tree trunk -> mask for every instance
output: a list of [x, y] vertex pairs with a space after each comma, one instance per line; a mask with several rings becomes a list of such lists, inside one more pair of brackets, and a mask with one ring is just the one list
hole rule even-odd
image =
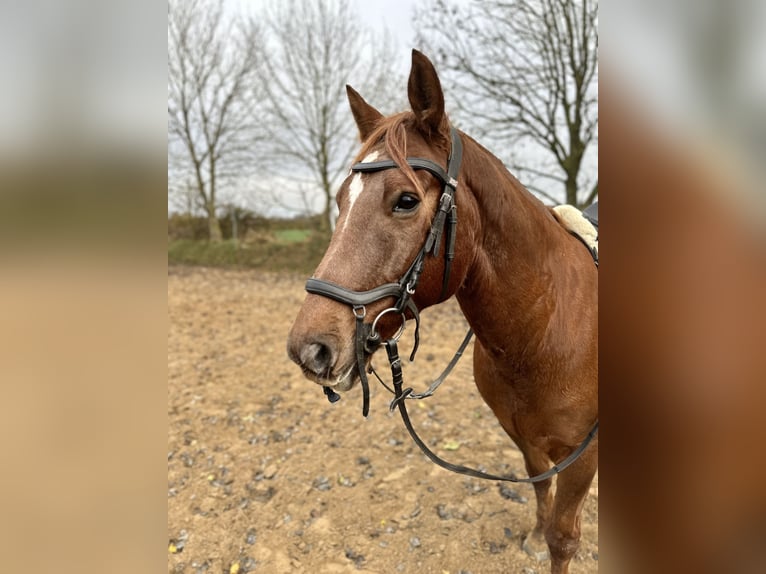
[[209, 241], [213, 242], [218, 242], [222, 241], [222, 234], [220, 224], [216, 216], [215, 210], [215, 206], [208, 205], [206, 209], [208, 218]]
[[574, 206], [578, 208], [578, 209], [582, 207], [578, 204], [577, 192], [578, 190], [577, 186], [576, 175], [572, 174], [567, 174], [567, 178], [565, 183], [566, 189], [566, 203]]
[[331, 205], [332, 203], [329, 197], [326, 197], [325, 205], [320, 223], [319, 230], [323, 233], [329, 234], [331, 230]]
[[322, 180], [322, 189], [324, 197], [323, 206], [323, 211], [321, 219], [319, 223], [319, 231], [326, 234], [330, 233], [332, 229], [331, 220], [331, 213], [333, 200], [330, 180], [327, 172], [326, 161], [321, 174]]

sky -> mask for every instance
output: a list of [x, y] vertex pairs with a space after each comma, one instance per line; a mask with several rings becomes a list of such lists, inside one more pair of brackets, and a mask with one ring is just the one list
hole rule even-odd
[[412, 10], [415, 4], [414, 0], [356, 0], [357, 4], [365, 22], [370, 26], [381, 30], [385, 27], [397, 38], [407, 58], [408, 64], [410, 51], [413, 47], [414, 31], [411, 24], [412, 18]]
[[[357, 7], [365, 23], [376, 30], [383, 30], [386, 26], [401, 45], [403, 51], [407, 56], [406, 61], [409, 65], [409, 56], [412, 45], [414, 34], [411, 24], [412, 10], [415, 5], [415, 0], [352, 0], [353, 4]], [[246, 12], [250, 10], [256, 11], [261, 7], [268, 4], [274, 0], [225, 0], [232, 9], [239, 10]]]
[[[414, 30], [412, 26], [412, 12], [417, 0], [351, 0], [352, 4], [357, 8], [363, 22], [377, 32], [382, 32], [386, 28], [397, 44], [397, 63], [400, 67], [403, 77], [408, 74], [411, 63], [411, 51], [414, 46]], [[224, 0], [226, 7], [230, 10], [244, 14], [251, 13], [255, 14], [276, 0]], [[277, 207], [275, 212], [260, 205], [260, 210], [265, 210], [270, 215], [292, 215], [292, 213], [284, 213]], [[237, 202], [249, 204], [249, 196], [235, 193]], [[282, 182], [281, 185], [290, 185], [290, 182]], [[247, 205], [248, 209], [255, 206]]]
[[[412, 25], [413, 13], [416, 6], [423, 5], [415, 0], [350, 0], [351, 4], [356, 8], [363, 24], [378, 32], [388, 31], [396, 43], [395, 49], [396, 59], [395, 65], [400, 69], [402, 77], [407, 77], [411, 63], [411, 49], [421, 47], [414, 44], [415, 32]], [[280, 0], [224, 0], [226, 8], [236, 13], [256, 15], [270, 5]], [[529, 146], [518, 146], [514, 152], [519, 158], [537, 157], [541, 152]], [[595, 170], [596, 160], [594, 154], [590, 154], [590, 158], [585, 161], [584, 172], [589, 173]], [[238, 193], [234, 201], [245, 203], [249, 203], [248, 194], [242, 195]], [[503, 155], [503, 150], [494, 150], [499, 156]]]

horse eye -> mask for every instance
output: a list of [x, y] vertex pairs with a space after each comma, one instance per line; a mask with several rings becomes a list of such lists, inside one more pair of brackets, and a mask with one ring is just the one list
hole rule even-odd
[[400, 195], [395, 206], [394, 207], [393, 211], [398, 212], [408, 212], [414, 210], [418, 206], [420, 202], [418, 198], [414, 195], [410, 193], [405, 192]]

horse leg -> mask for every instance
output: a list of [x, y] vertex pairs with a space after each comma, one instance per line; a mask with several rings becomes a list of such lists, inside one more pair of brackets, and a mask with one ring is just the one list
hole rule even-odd
[[581, 525], [581, 512], [591, 484], [596, 472], [598, 463], [597, 437], [577, 461], [559, 475], [557, 479], [557, 486], [550, 520], [545, 528], [545, 537], [551, 554], [551, 574], [568, 574], [570, 562], [580, 545]]
[[[536, 523], [534, 528], [523, 540], [522, 547], [526, 552], [541, 561], [547, 559], [549, 555], [546, 541], [544, 537], [545, 528], [550, 519], [553, 500], [551, 490], [552, 478], [533, 484], [536, 498]], [[535, 476], [541, 474], [550, 468], [550, 461], [545, 452], [537, 448], [527, 446], [523, 451], [528, 476]]]

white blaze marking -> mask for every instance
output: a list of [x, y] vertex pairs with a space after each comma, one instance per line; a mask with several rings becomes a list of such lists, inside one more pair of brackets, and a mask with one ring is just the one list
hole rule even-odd
[[[350, 219], [352, 209], [356, 201], [362, 192], [364, 187], [362, 182], [361, 173], [356, 173], [353, 178], [349, 186], [349, 209], [343, 225], [342, 230], [346, 228]], [[371, 153], [362, 160], [362, 163], [369, 163], [375, 161], [379, 155], [377, 151]]]

